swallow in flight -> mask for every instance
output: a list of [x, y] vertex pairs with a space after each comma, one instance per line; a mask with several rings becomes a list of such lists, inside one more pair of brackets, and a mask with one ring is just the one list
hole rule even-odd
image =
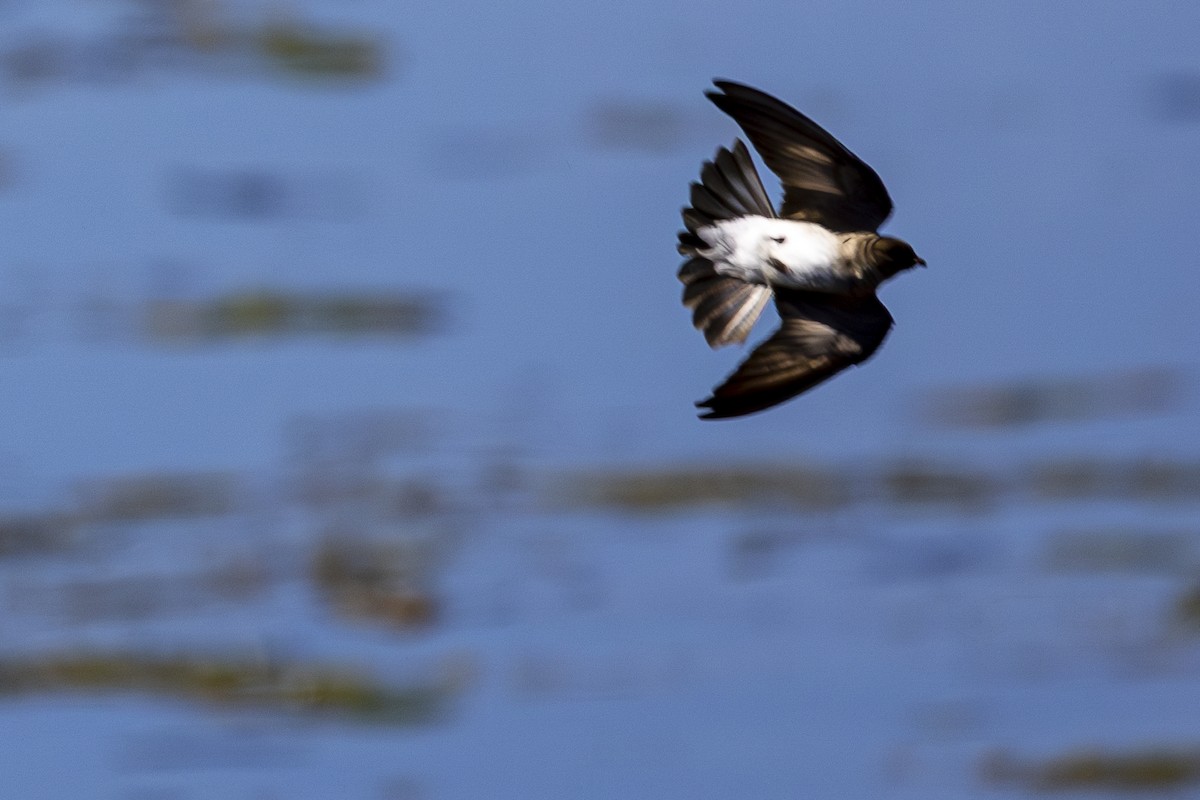
[[682, 210], [685, 229], [679, 233], [678, 252], [687, 258], [677, 274], [684, 285], [683, 302], [693, 313], [693, 322], [713, 348], [744, 342], [768, 301], [773, 298], [781, 320], [781, 327], [760, 344], [707, 399], [697, 403], [705, 419], [736, 417], [762, 411], [794, 397], [873, 355], [895, 322], [875, 293], [881, 282], [924, 262], [905, 241], [876, 233], [894, 207], [886, 189], [876, 172], [807, 116], [768, 94], [738, 83], [718, 80], [706, 97], [735, 120], [765, 162], [783, 183], [781, 211], [775, 211], [744, 143], [736, 139], [731, 148], [719, 148], [713, 160], [703, 164], [699, 181], [691, 184], [690, 205]]

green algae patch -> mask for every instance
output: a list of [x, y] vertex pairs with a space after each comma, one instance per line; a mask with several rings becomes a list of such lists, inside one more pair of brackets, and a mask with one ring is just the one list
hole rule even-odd
[[201, 657], [157, 657], [139, 654], [118, 653], [112, 654], [75, 654], [0, 661], [0, 697], [61, 692], [110, 693], [136, 693], [179, 698], [220, 706], [268, 709], [390, 724], [421, 724], [436, 721], [448, 712], [450, 702], [462, 687], [461, 681], [438, 677], [404, 686], [383, 685], [346, 668], [318, 665], [279, 665], [251, 659], [213, 659]]
[[267, 26], [260, 34], [258, 43], [264, 55], [274, 64], [287, 71], [304, 75], [340, 78], [377, 78], [382, 74], [384, 59], [381, 44], [369, 36], [358, 34], [334, 34], [309, 26], [282, 22]]

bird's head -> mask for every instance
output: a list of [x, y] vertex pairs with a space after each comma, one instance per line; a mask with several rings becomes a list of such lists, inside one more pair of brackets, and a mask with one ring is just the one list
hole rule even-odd
[[899, 239], [888, 237], [881, 237], [872, 244], [872, 254], [875, 266], [884, 277], [890, 277], [900, 272], [916, 266], [926, 266], [926, 262], [915, 253], [911, 245]]

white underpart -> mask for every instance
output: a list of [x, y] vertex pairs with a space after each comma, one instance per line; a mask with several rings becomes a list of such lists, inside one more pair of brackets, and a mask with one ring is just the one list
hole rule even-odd
[[746, 216], [717, 222], [713, 225], [699, 229], [696, 234], [710, 247], [698, 251], [701, 256], [710, 260], [719, 274], [753, 283], [813, 290], [836, 291], [845, 284], [845, 278], [838, 273], [839, 238], [818, 224], [756, 216]]

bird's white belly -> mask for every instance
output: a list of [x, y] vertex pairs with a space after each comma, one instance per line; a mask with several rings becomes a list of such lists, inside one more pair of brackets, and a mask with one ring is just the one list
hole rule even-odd
[[753, 283], [820, 290], [832, 290], [845, 280], [837, 272], [840, 242], [836, 235], [819, 225], [813, 223], [754, 216], [723, 220], [698, 231], [698, 235], [710, 247], [699, 254], [712, 261], [717, 273]]

